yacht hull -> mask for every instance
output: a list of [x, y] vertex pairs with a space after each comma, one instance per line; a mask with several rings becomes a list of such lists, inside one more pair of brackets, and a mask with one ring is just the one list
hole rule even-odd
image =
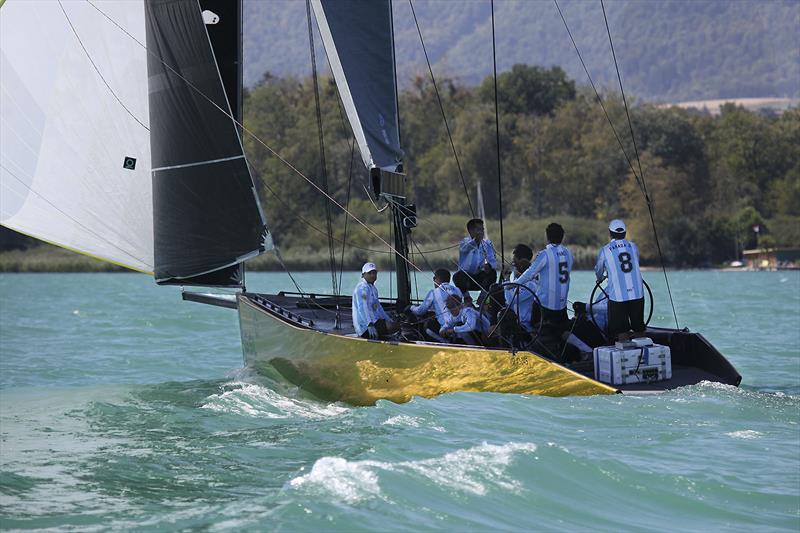
[[482, 349], [473, 347], [424, 343], [417, 344], [376, 341], [322, 332], [305, 326], [259, 304], [240, 294], [237, 298], [245, 365], [265, 375], [279, 374], [282, 378], [324, 400], [345, 402], [356, 405], [372, 405], [380, 398], [400, 403], [409, 401], [413, 396], [430, 397], [451, 392], [493, 392], [558, 396], [610, 394], [618, 393], [617, 389], [594, 380], [530, 352], [511, 352], [500, 349]]

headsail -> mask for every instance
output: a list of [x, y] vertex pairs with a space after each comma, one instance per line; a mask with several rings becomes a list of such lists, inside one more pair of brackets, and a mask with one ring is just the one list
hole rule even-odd
[[[229, 116], [232, 112], [199, 4], [196, 0], [157, 0], [145, 3], [148, 62], [153, 179], [155, 254], [155, 278], [160, 283], [170, 283], [237, 286], [241, 284], [240, 263], [270, 248], [272, 244], [235, 123]], [[226, 13], [216, 11], [209, 21], [221, 22]], [[233, 33], [234, 40], [228, 46], [240, 47], [239, 33]], [[217, 2], [222, 9], [238, 2]]]
[[403, 153], [399, 143], [399, 124], [394, 71], [394, 54], [390, 0], [311, 0], [325, 48], [352, 128], [359, 146], [363, 161], [367, 168], [377, 167], [394, 172], [402, 160]]
[[0, 10], [0, 224], [40, 239], [140, 271], [154, 271], [146, 51], [122, 30], [144, 43], [144, 6], [142, 2], [99, 2], [102, 9], [120, 25], [116, 27], [88, 2], [33, 2], [22, 0], [7, 0]]

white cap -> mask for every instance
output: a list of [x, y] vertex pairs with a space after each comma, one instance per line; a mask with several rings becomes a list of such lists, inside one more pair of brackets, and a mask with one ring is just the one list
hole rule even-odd
[[615, 219], [610, 222], [609, 226], [609, 230], [613, 233], [626, 233], [626, 228], [625, 223], [620, 219]]
[[375, 264], [371, 262], [368, 262], [363, 265], [361, 270], [362, 274], [375, 270], [377, 270], [377, 268]]

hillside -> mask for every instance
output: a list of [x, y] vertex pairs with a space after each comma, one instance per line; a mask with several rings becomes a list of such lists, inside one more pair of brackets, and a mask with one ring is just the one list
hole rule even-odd
[[[800, 2], [790, 1], [624, 1], [609, 0], [606, 9], [626, 89], [644, 100], [668, 101], [800, 95]], [[489, 1], [413, 0], [432, 62], [439, 77], [448, 76], [466, 84], [476, 84], [492, 70], [491, 30]], [[306, 76], [310, 69], [305, 3], [301, 0], [245, 0], [245, 84], [253, 87], [267, 71], [278, 76]], [[553, 2], [536, 0], [499, 0], [495, 2], [499, 69], [506, 70], [516, 63], [561, 66], [579, 85], [587, 80]], [[560, 5], [594, 79], [603, 86], [616, 85], [616, 77], [599, 2], [561, 0]], [[407, 86], [416, 74], [426, 74], [424, 58], [407, 0], [394, 0], [399, 79]]]

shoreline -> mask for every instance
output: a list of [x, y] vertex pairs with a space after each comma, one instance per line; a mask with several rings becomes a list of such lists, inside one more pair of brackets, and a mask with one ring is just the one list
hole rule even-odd
[[[138, 273], [124, 267], [53, 246], [41, 245], [24, 250], [11, 250], [0, 252], [0, 273]], [[328, 255], [318, 251], [298, 250], [289, 250], [283, 252], [284, 263], [290, 272], [329, 272], [328, 268], [319, 266], [328, 264]], [[376, 263], [381, 270], [388, 271], [393, 269], [394, 263], [385, 254], [375, 259], [357, 249], [356, 253], [346, 254], [344, 258], [344, 271], [358, 271], [363, 263], [371, 260]], [[755, 269], [747, 267], [732, 267], [724, 265], [707, 266], [667, 267], [667, 271], [704, 271], [737, 272], [784, 271], [800, 269], [800, 267]], [[283, 272], [284, 268], [275, 256], [267, 253], [245, 263], [248, 272]], [[593, 267], [596, 251], [591, 247], [579, 246], [575, 248], [575, 271], [591, 271]], [[423, 270], [446, 268], [452, 271], [457, 258], [449, 253], [432, 253], [427, 256]], [[652, 264], [640, 266], [643, 272], [656, 272], [662, 270], [661, 266]]]

